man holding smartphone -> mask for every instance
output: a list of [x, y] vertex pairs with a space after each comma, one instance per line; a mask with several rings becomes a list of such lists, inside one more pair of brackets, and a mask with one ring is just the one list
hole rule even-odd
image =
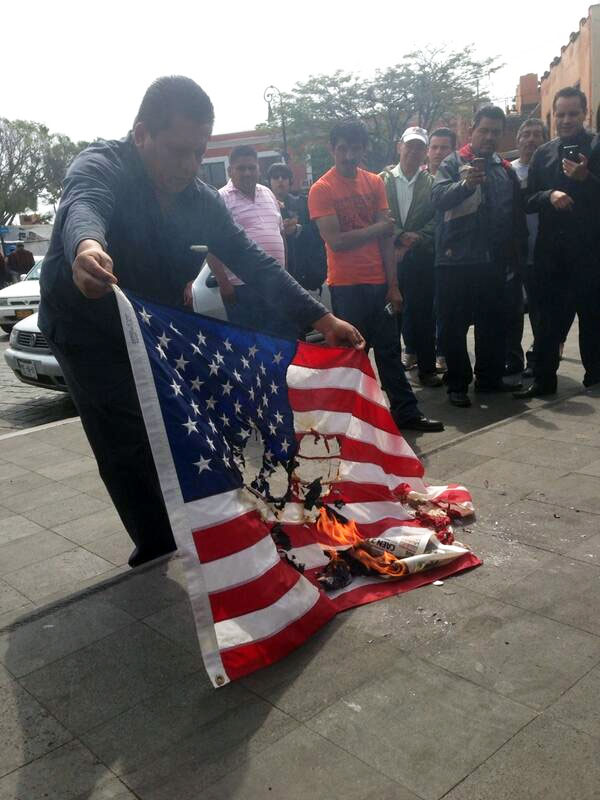
[[472, 404], [467, 393], [473, 376], [466, 339], [470, 324], [475, 325], [475, 392], [491, 393], [506, 391], [508, 387], [502, 381], [505, 362], [506, 322], [505, 289], [507, 275], [525, 259], [527, 234], [520, 184], [515, 172], [496, 152], [506, 124], [505, 114], [499, 107], [485, 106], [476, 113], [471, 130], [471, 141], [459, 151], [448, 156], [439, 167], [432, 190], [432, 201], [436, 211], [435, 256], [441, 348], [446, 358], [448, 396], [451, 404], [465, 408]]
[[539, 332], [536, 338], [536, 355], [533, 384], [525, 390], [514, 393], [517, 400], [554, 394], [556, 390], [560, 343], [564, 333], [564, 319], [577, 313], [579, 320], [579, 338], [581, 359], [585, 369], [584, 384], [587, 388], [600, 382], [600, 272], [599, 268], [600, 234], [598, 215], [600, 208], [600, 139], [583, 128], [587, 113], [587, 97], [577, 87], [566, 87], [557, 92], [552, 103], [558, 137], [540, 147], [534, 155], [529, 168], [527, 195], [527, 213], [539, 213], [539, 226], [534, 255], [534, 278], [539, 308]]

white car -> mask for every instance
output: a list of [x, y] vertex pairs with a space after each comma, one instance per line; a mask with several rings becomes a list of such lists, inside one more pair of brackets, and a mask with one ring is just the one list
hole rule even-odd
[[[196, 313], [220, 319], [226, 319], [226, 314], [216, 279], [212, 273], [208, 264], [204, 264], [198, 276], [193, 283], [192, 287], [193, 301], [193, 308]], [[327, 309], [331, 309], [331, 301], [328, 285], [324, 284], [320, 291], [310, 291], [309, 293], [325, 305]], [[320, 335], [314, 332], [307, 337], [312, 342]]]
[[50, 350], [46, 339], [37, 326], [38, 316], [36, 312], [22, 320], [13, 327], [10, 336], [9, 346], [4, 352], [5, 360], [20, 381], [30, 385], [64, 392], [68, 391], [61, 369], [55, 357]]
[[0, 328], [8, 334], [18, 321], [36, 312], [40, 301], [39, 278], [43, 257], [36, 257], [34, 266], [20, 282], [10, 285], [0, 290]]

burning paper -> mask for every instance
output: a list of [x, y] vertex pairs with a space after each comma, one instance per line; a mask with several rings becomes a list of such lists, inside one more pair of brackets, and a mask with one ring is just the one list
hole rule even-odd
[[408, 534], [399, 529], [390, 528], [381, 537], [364, 539], [359, 533], [354, 520], [345, 520], [339, 513], [322, 506], [316, 526], [317, 531], [334, 544], [320, 544], [330, 559], [318, 580], [325, 589], [339, 589], [349, 584], [353, 576], [373, 574], [389, 579], [396, 579], [418, 572], [440, 566], [467, 553], [469, 549], [459, 544], [442, 544], [435, 531], [421, 530]]

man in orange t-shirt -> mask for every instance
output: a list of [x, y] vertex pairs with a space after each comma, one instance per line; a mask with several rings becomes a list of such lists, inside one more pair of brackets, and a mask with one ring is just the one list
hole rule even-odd
[[372, 347], [383, 388], [389, 397], [392, 416], [399, 428], [426, 431], [442, 431], [443, 423], [425, 417], [420, 410], [403, 368], [393, 314], [402, 310], [402, 299], [398, 284], [393, 238], [395, 227], [390, 214], [385, 188], [381, 178], [358, 167], [365, 157], [369, 134], [363, 122], [352, 120], [336, 124], [329, 135], [335, 165], [311, 187], [308, 200], [311, 219], [316, 221], [327, 250], [327, 282], [330, 288], [334, 314], [353, 324], [365, 338], [367, 348]]

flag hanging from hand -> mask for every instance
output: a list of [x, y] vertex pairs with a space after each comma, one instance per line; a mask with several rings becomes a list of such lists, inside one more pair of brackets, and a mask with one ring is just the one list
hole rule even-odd
[[[184, 569], [204, 663], [213, 685], [219, 686], [282, 658], [309, 638], [339, 611], [401, 592], [482, 563], [468, 549], [453, 542], [451, 518], [472, 514], [471, 497], [463, 486], [426, 487], [422, 465], [399, 432], [364, 352], [280, 339], [187, 312], [144, 301], [116, 289], [116, 295], [137, 390], [165, 502]], [[261, 442], [256, 475], [250, 479], [244, 457], [251, 443]], [[278, 474], [288, 481], [278, 495], [272, 484]]]

